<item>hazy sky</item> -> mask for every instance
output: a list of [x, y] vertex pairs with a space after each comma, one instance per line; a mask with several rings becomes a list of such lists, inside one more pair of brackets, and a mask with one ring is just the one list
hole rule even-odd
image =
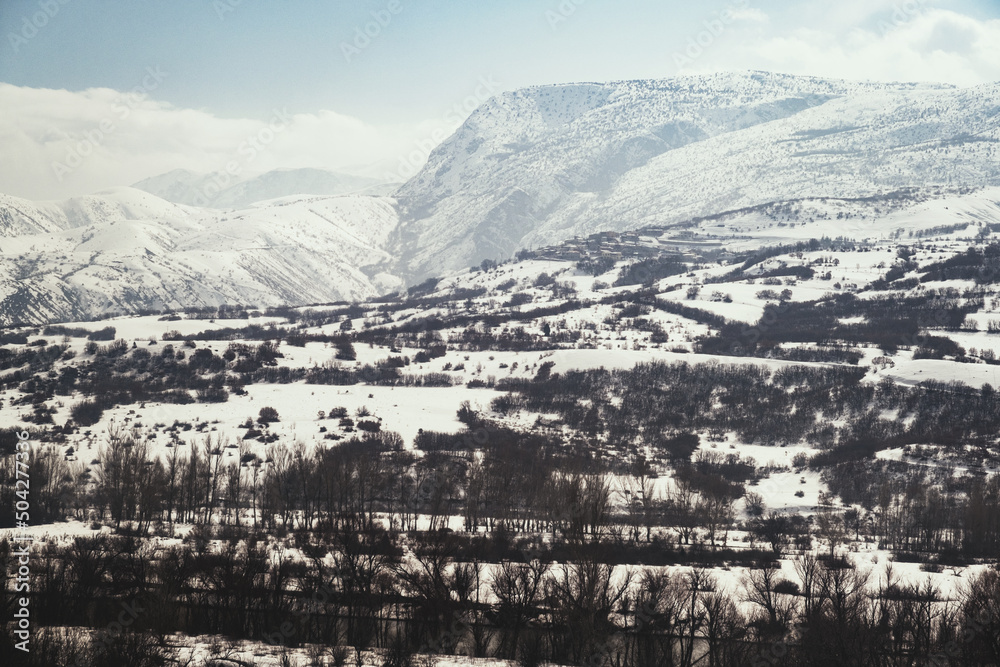
[[[777, 2], [765, 0], [696, 3], [655, 0], [0, 0], [0, 192], [32, 198], [58, 198], [125, 184], [175, 168], [211, 172], [236, 159], [246, 173], [280, 167], [322, 167], [387, 176], [413, 168], [407, 156], [443, 130], [450, 132], [471, 107], [493, 93], [534, 84], [662, 77], [715, 71], [757, 69], [855, 79], [943, 81], [965, 86], [1000, 80], [1000, 2], [961, 0], [935, 2], [866, 0]], [[269, 139], [259, 150], [241, 150], [250, 136]]]

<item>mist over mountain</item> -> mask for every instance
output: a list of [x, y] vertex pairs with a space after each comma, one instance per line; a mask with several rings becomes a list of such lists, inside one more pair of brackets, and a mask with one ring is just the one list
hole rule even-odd
[[[278, 169], [258, 175], [240, 178], [218, 173], [202, 174], [182, 169], [175, 170], [137, 182], [132, 187], [142, 190], [174, 203], [215, 208], [243, 208], [257, 202], [292, 195], [341, 195], [361, 193], [370, 194], [385, 183], [380, 179], [346, 174], [320, 169], [300, 168], [296, 169]], [[375, 194], [387, 193], [392, 187], [385, 187]]]

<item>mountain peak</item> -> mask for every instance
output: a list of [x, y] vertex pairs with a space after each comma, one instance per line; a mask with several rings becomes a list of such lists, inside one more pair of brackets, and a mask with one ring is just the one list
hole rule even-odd
[[398, 271], [415, 281], [440, 271], [442, 257], [451, 270], [489, 258], [508, 257], [519, 249], [605, 229], [624, 230], [648, 224], [669, 224], [727, 209], [760, 204], [775, 198], [869, 195], [896, 189], [932, 185], [981, 187], [1000, 183], [1000, 170], [991, 149], [997, 135], [998, 86], [965, 90], [942, 84], [857, 82], [754, 71], [657, 79], [537, 86], [503, 93], [484, 104], [431, 155], [424, 169], [397, 191], [403, 219], [397, 241]]

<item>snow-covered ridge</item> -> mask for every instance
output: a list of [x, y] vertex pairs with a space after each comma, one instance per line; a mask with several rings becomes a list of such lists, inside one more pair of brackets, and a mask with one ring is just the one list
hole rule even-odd
[[[953, 207], [933, 204], [979, 191], [980, 202], [959, 209], [970, 222], [995, 219], [991, 187], [1000, 186], [1000, 84], [961, 89], [942, 85], [861, 83], [753, 72], [667, 79], [538, 86], [505, 93], [488, 100], [448, 139], [432, 152], [426, 167], [392, 196], [329, 196], [333, 192], [372, 189], [356, 178], [319, 170], [279, 170], [212, 189], [212, 176], [178, 170], [136, 184], [143, 189], [119, 188], [62, 202], [32, 202], [0, 194], [0, 324], [90, 318], [109, 312], [246, 302], [262, 305], [295, 304], [367, 297], [531, 248], [550, 246], [601, 231], [678, 228], [731, 247], [750, 247], [812, 237], [869, 238], [960, 222]], [[187, 205], [194, 194], [217, 191], [210, 208]]]
[[334, 197], [288, 197], [247, 209], [226, 212], [176, 205], [132, 188], [120, 188], [90, 197], [40, 204], [7, 198], [0, 207], [3, 263], [0, 267], [0, 323], [41, 322], [94, 317], [104, 313], [229, 303], [268, 305], [324, 302], [371, 297], [400, 285], [392, 276], [380, 275], [376, 266], [392, 259], [383, 249], [398, 221], [391, 200], [358, 196]]
[[441, 263], [456, 269], [489, 258], [509, 256], [519, 248], [550, 244], [573, 235], [674, 222], [774, 200], [807, 197], [857, 197], [932, 185], [981, 187], [1000, 183], [995, 143], [1000, 139], [1000, 85], [961, 89], [938, 85], [857, 83], [754, 72], [645, 81], [531, 87], [498, 96], [480, 107], [459, 130], [432, 154], [425, 169], [397, 191], [403, 219], [396, 248], [402, 259], [399, 271], [416, 279], [435, 273]]

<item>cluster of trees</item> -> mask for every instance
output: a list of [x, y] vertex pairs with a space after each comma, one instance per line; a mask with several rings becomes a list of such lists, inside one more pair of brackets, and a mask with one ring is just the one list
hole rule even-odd
[[80, 426], [89, 426], [99, 420], [103, 411], [117, 405], [126, 405], [156, 400], [167, 403], [224, 402], [228, 397], [227, 386], [241, 392], [242, 383], [238, 375], [227, 373], [228, 361], [207, 348], [194, 349], [194, 344], [190, 344], [190, 352], [184, 349], [176, 350], [172, 344], [140, 348], [135, 346], [130, 350], [124, 341], [117, 341], [105, 348], [93, 351], [93, 356], [89, 363], [62, 369], [62, 375], [67, 381], [55, 386], [49, 385], [45, 390], [68, 394], [75, 389], [88, 399], [75, 406], [72, 414], [74, 422]]
[[15, 369], [12, 373], [5, 374], [0, 381], [0, 387], [7, 389], [17, 387], [34, 375], [49, 371], [56, 362], [68, 354], [68, 347], [61, 345], [46, 345], [33, 345], [15, 349], [7, 347], [0, 347], [0, 371]]
[[[41, 652], [52, 654], [68, 651], [125, 654], [133, 661], [81, 663], [147, 665], [168, 663], [163, 639], [174, 632], [219, 634], [293, 646], [309, 643], [383, 649], [385, 666], [418, 652], [510, 659], [521, 665], [559, 664], [625, 667], [682, 666], [744, 667], [748, 665], [809, 666], [955, 665], [987, 667], [1000, 661], [1000, 572], [988, 568], [948, 597], [929, 582], [902, 582], [889, 563], [883, 571], [863, 570], [845, 560], [804, 556], [794, 560], [794, 575], [785, 576], [775, 563], [761, 561], [744, 571], [737, 586], [725, 588], [704, 568], [615, 567], [583, 547], [560, 564], [529, 548], [500, 560], [483, 560], [464, 550], [460, 539], [440, 532], [423, 534], [406, 559], [396, 533], [355, 527], [295, 534], [294, 544], [305, 556], [296, 560], [269, 545], [263, 534], [238, 530], [214, 544], [194, 540], [166, 548], [131, 537], [81, 537], [68, 544], [48, 542], [38, 546], [31, 577], [32, 619], [39, 626], [77, 625], [106, 627], [128, 621], [115, 638], [97, 634], [92, 645], [60, 645], [53, 633], [42, 633]], [[0, 635], [0, 658], [16, 656], [9, 628]], [[11, 572], [12, 546], [0, 541], [0, 565]], [[4, 586], [2, 606], [10, 608], [12, 592]]]
[[948, 466], [930, 467], [903, 462], [866, 460], [840, 463], [823, 469], [823, 478], [832, 492], [838, 494], [847, 503], [861, 506], [861, 512], [855, 511], [844, 517], [844, 530], [849, 535], [863, 535], [895, 553], [930, 553], [936, 563], [961, 563], [970, 558], [989, 558], [1000, 552], [1000, 477], [987, 478], [983, 475], [953, 476]]
[[[636, 461], [649, 449], [661, 463], [675, 468], [675, 479], [698, 493], [703, 510], [690, 519], [671, 510], [671, 525], [705, 525], [707, 536], [714, 536], [712, 504], [722, 502], [723, 527], [733, 522], [725, 507], [766, 473], [735, 457], [701, 453], [694, 462], [688, 462], [699, 441], [695, 433], [735, 433], [741, 441], [775, 445], [806, 441], [823, 451], [797, 465], [822, 471], [825, 483], [849, 505], [859, 504], [863, 511], [836, 518], [845, 533], [858, 537], [863, 533], [886, 548], [929, 553], [952, 553], [963, 558], [984, 557], [1000, 550], [1000, 482], [987, 479], [983, 471], [997, 462], [990, 446], [1000, 422], [1000, 399], [990, 385], [978, 390], [955, 384], [927, 383], [911, 388], [886, 381], [876, 385], [863, 382], [861, 369], [791, 367], [774, 371], [754, 366], [647, 364], [624, 370], [573, 371], [527, 380], [506, 377], [497, 384], [512, 393], [494, 400], [494, 408], [508, 413], [522, 409], [560, 416], [559, 424], [571, 427], [581, 452], [599, 452]], [[956, 456], [974, 471], [955, 478], [948, 469], [917, 468], [905, 462], [873, 461], [876, 451], [915, 443], [937, 445], [944, 454]]]
[[956, 255], [945, 260], [927, 265], [921, 269], [920, 282], [959, 280], [971, 280], [979, 284], [994, 284], [1000, 282], [1000, 244], [992, 243], [981, 248], [971, 247], [964, 253]]
[[58, 325], [51, 325], [45, 327], [41, 334], [45, 336], [64, 336], [84, 338], [90, 341], [114, 341], [116, 334], [116, 328], [112, 326], [108, 326], [96, 331], [91, 331], [87, 329], [74, 327], [69, 327]]
[[[174, 342], [195, 341], [244, 340], [264, 341], [269, 340], [280, 340], [286, 335], [286, 331], [277, 327], [273, 322], [265, 326], [251, 323], [238, 327], [224, 327], [205, 330], [193, 335], [185, 335], [177, 331], [169, 331], [163, 334], [162, 340]], [[287, 308], [290, 318], [295, 311]]]
[[[78, 392], [84, 397], [71, 410], [72, 423], [79, 427], [86, 427], [97, 423], [105, 410], [115, 406], [154, 401], [169, 403], [225, 402], [230, 393], [243, 394], [245, 384], [261, 381], [293, 381], [304, 377], [305, 370], [283, 369], [288, 377], [275, 379], [277, 360], [283, 357], [276, 340], [265, 340], [258, 344], [232, 341], [220, 356], [207, 347], [197, 348], [194, 342], [186, 340], [178, 350], [172, 343], [130, 347], [120, 339], [102, 347], [90, 341], [84, 363], [63, 366], [57, 373], [53, 369], [54, 363], [70, 354], [65, 346], [49, 345], [27, 347], [17, 352], [0, 347], [0, 366], [7, 364], [29, 367], [8, 375], [7, 386], [15, 384], [24, 396], [12, 402], [13, 406], [27, 404], [35, 406], [35, 423], [52, 423], [51, 410], [40, 410], [46, 402]], [[338, 338], [336, 342], [344, 352], [354, 353], [349, 339]], [[350, 383], [361, 381], [358, 375]]]
[[292, 368], [286, 367], [262, 368], [241, 379], [249, 384], [258, 383], [285, 384], [302, 380], [310, 384], [349, 386], [361, 383], [373, 385], [442, 387], [454, 385], [452, 377], [446, 373], [438, 372], [412, 373], [403, 373], [401, 369], [410, 364], [398, 365], [393, 356], [386, 360], [375, 364], [365, 364], [358, 366], [348, 366], [336, 361], [326, 363], [310, 368]]
[[[414, 444], [424, 455], [404, 451], [399, 434], [382, 430], [377, 421], [358, 421], [359, 434], [330, 447], [307, 451], [303, 444], [272, 443], [259, 457], [246, 439], [234, 444], [206, 434], [201, 442], [172, 441], [166, 458], [154, 457], [138, 430], [114, 432], [93, 463], [68, 462], [54, 447], [37, 448], [31, 456], [33, 507], [47, 521], [69, 516], [111, 525], [130, 534], [172, 533], [174, 524], [249, 526], [274, 532], [382, 525], [405, 531], [448, 527], [447, 516], [461, 517], [461, 528], [468, 533], [523, 535], [550, 532], [558, 545], [602, 541], [623, 551], [644, 544], [663, 550], [691, 548], [716, 551], [727, 548], [732, 529], [747, 529], [753, 541], [781, 554], [793, 541], [797, 549], [809, 550], [814, 533], [834, 548], [849, 538], [865, 538], [895, 550], [938, 554], [938, 560], [985, 557], [1000, 549], [1000, 482], [971, 478], [955, 480], [923, 479], [918, 472], [905, 475], [887, 468], [906, 464], [877, 463], [855, 458], [819, 465], [831, 489], [862, 510], [826, 514], [813, 525], [766, 514], [751, 488], [774, 470], [758, 468], [752, 459], [705, 450], [691, 460], [700, 440], [694, 433], [660, 434], [647, 443], [676, 469], [672, 486], [654, 494], [655, 469], [638, 451], [624, 457], [610, 451], [596, 457], [602, 412], [592, 407], [578, 425], [590, 434], [567, 441], [542, 429], [522, 433], [485, 421], [468, 407], [459, 413], [470, 429], [458, 435], [421, 431]], [[0, 488], [0, 524], [13, 525], [13, 483]], [[7, 455], [0, 466], [0, 482], [15, 477], [13, 456]], [[751, 519], [741, 524], [737, 510], [742, 498]], [[276, 421], [264, 408], [258, 422]], [[558, 374], [531, 384], [560, 382]], [[642, 414], [657, 414], [656, 410], [639, 406]]]
[[[484, 422], [468, 408], [461, 416], [474, 428], [459, 435], [421, 432], [415, 444], [424, 452], [421, 457], [403, 449], [399, 434], [382, 430], [376, 420], [358, 421], [360, 435], [308, 452], [303, 445], [270, 444], [259, 457], [245, 439], [236, 445], [207, 433], [199, 443], [171, 442], [166, 457], [152, 456], [150, 443], [135, 430], [115, 430], [92, 463], [67, 461], [55, 447], [35, 447], [28, 464], [33, 473], [32, 504], [38, 520], [52, 521], [67, 517], [109, 525], [129, 535], [173, 534], [175, 524], [247, 527], [277, 533], [300, 530], [331, 530], [353, 525], [366, 530], [378, 525], [405, 531], [448, 528], [448, 517], [459, 517], [463, 532], [516, 536], [552, 533], [553, 545], [605, 543], [620, 550], [620, 559], [683, 558], [673, 548], [725, 549], [730, 531], [738, 525], [736, 503], [743, 494], [744, 484], [761, 474], [750, 460], [704, 454], [678, 471], [676, 487], [665, 495], [653, 494], [653, 469], [643, 462], [627, 469], [619, 462], [595, 460], [585, 447], [564, 447], [557, 438], [540, 433], [521, 433]], [[11, 454], [0, 460], [0, 525], [13, 525], [15, 458]], [[675, 438], [676, 451], [697, 445], [697, 436]], [[258, 422], [277, 420], [265, 407]], [[618, 465], [619, 481], [612, 481], [610, 463]]]
[[623, 267], [614, 283], [615, 286], [639, 285], [648, 285], [664, 278], [689, 272], [689, 266], [678, 256], [668, 256], [640, 260]]
[[929, 291], [917, 296], [858, 299], [854, 294], [842, 293], [811, 302], [787, 302], [767, 305], [760, 320], [752, 325], [722, 320], [708, 321], [718, 332], [700, 339], [697, 349], [704, 353], [762, 356], [771, 355], [781, 343], [834, 343], [852, 345], [874, 345], [892, 354], [902, 347], [920, 347], [935, 359], [949, 355], [964, 357], [965, 352], [948, 338], [924, 334], [922, 330], [933, 329], [959, 330], [968, 314], [977, 312], [983, 305], [982, 295], [969, 295], [965, 299], [953, 290]]
[[663, 434], [686, 432], [733, 432], [742, 442], [768, 444], [808, 442], [824, 450], [813, 462], [819, 467], [846, 458], [858, 459], [882, 449], [913, 443], [930, 443], [950, 447], [978, 445], [969, 456], [987, 456], [990, 440], [1000, 426], [1000, 396], [987, 384], [980, 390], [959, 384], [926, 382], [912, 388], [886, 381], [876, 384], [861, 381], [866, 374], [862, 368], [790, 366], [774, 370], [759, 365], [664, 363], [639, 364], [631, 369], [570, 371], [532, 380], [513, 377], [498, 380], [497, 386], [519, 397], [515, 403], [540, 414], [558, 414], [563, 422], [582, 434], [603, 434], [596, 444], [627, 452], [651, 443], [655, 450]]

